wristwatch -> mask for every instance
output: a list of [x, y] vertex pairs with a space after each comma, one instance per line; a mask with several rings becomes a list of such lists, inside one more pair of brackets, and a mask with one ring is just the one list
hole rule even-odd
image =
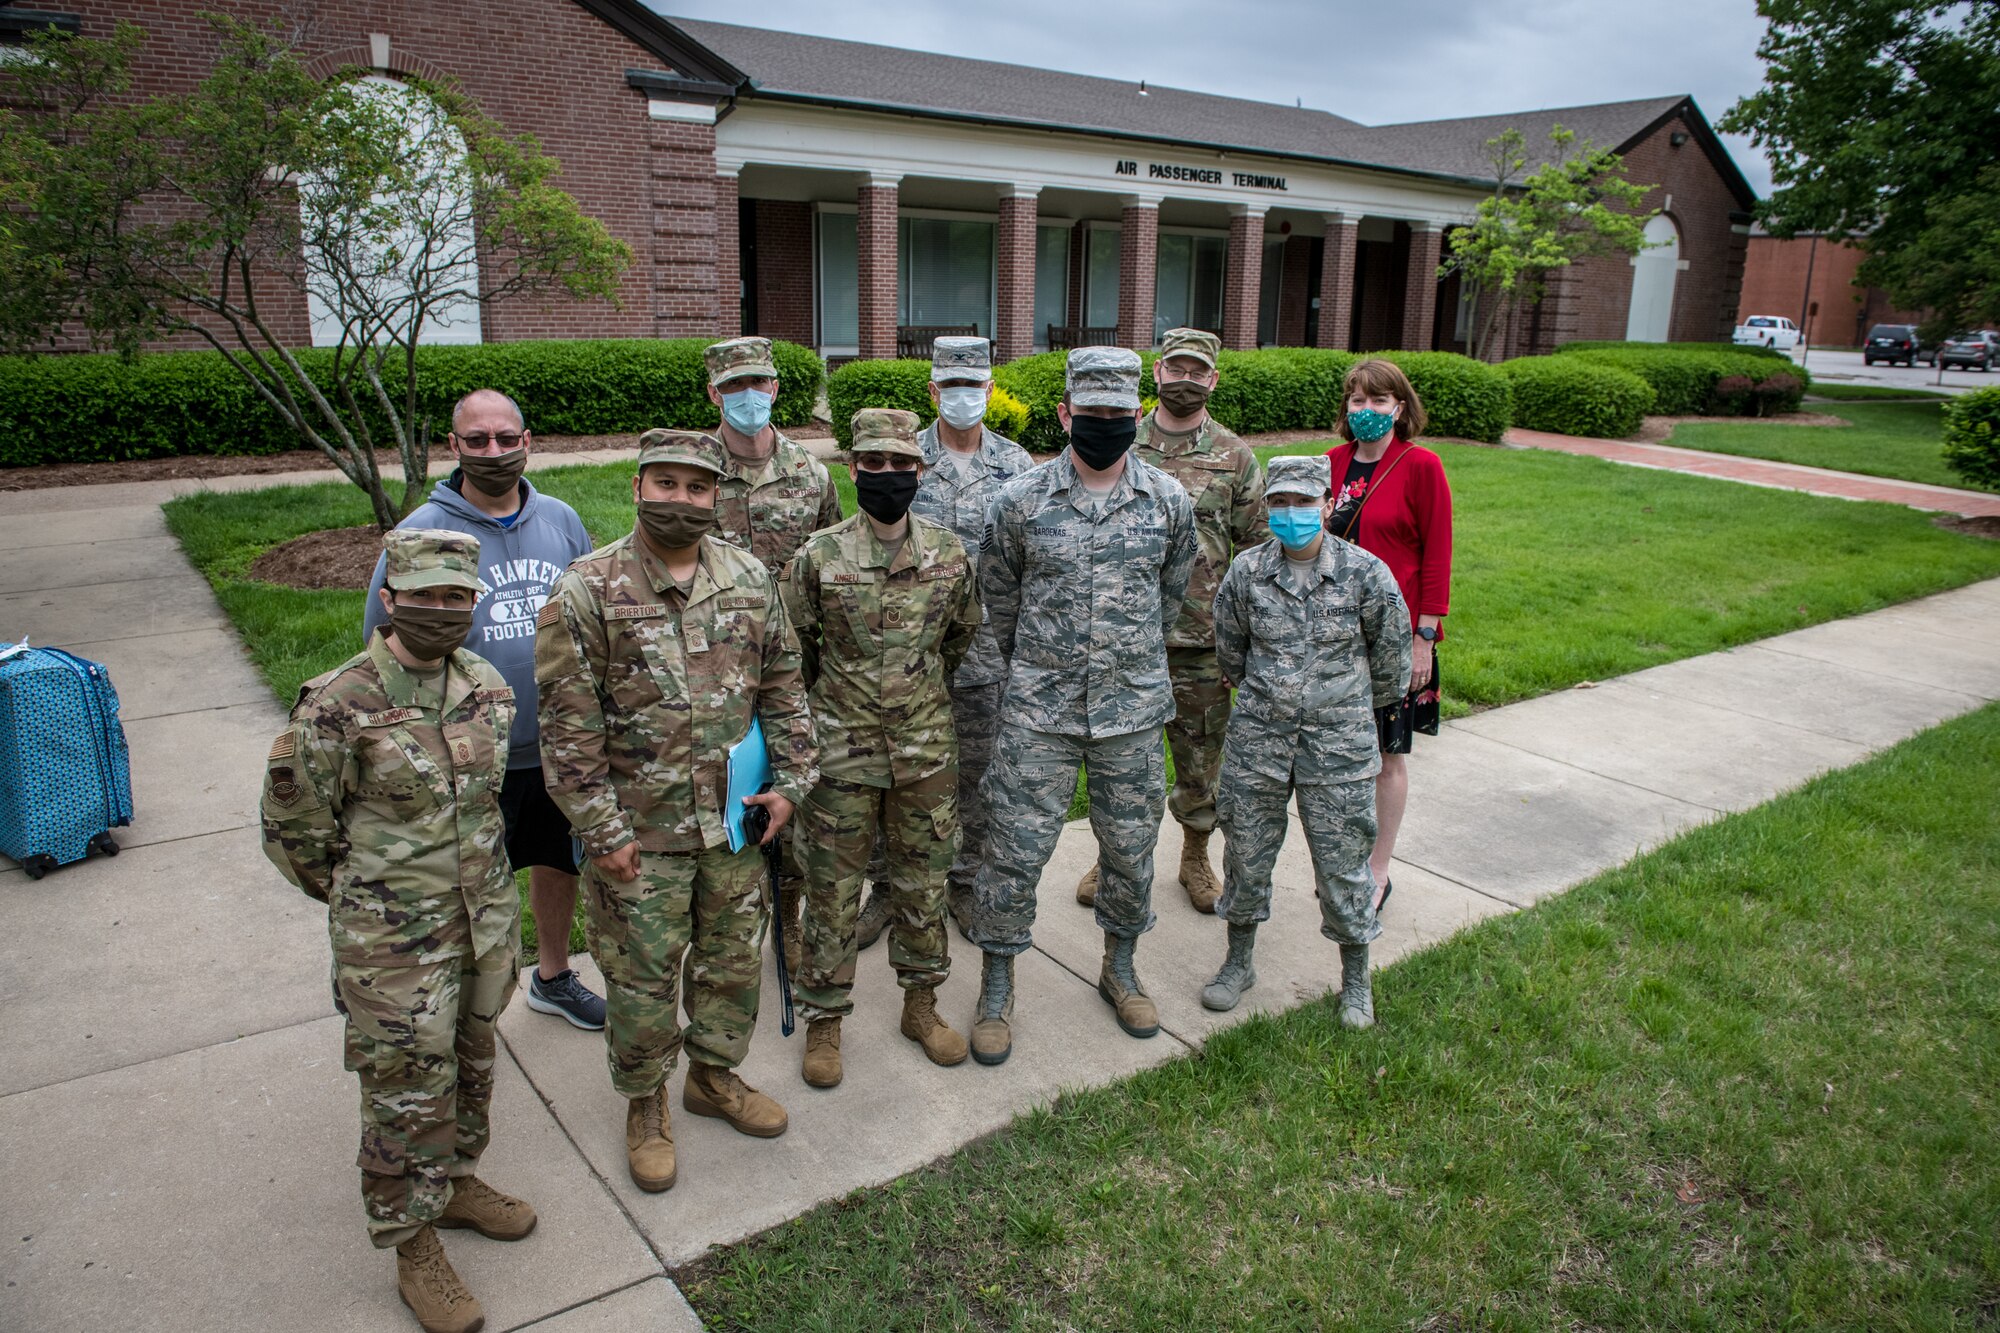
[[1415, 635], [1429, 642], [1435, 643], [1440, 638], [1438, 628], [1426, 626], [1417, 626], [1414, 631]]

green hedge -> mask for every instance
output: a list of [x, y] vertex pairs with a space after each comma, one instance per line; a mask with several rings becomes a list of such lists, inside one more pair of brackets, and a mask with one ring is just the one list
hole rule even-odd
[[1973, 485], [2000, 491], [2000, 385], [1959, 395], [1943, 406], [1943, 457], [1948, 466]]
[[1649, 342], [1573, 340], [1556, 345], [1555, 352], [1559, 354], [1577, 350], [1616, 350], [1620, 349], [1713, 351], [1736, 354], [1754, 355], [1785, 361], [1792, 359], [1786, 351], [1762, 345], [1739, 345], [1732, 342], [1704, 342], [1656, 343]]
[[[1280, 348], [1255, 351], [1224, 351], [1218, 359], [1219, 381], [1208, 407], [1216, 420], [1242, 435], [1291, 430], [1331, 430], [1339, 416], [1341, 388], [1346, 373], [1363, 355], [1322, 349]], [[1394, 361], [1408, 374], [1431, 419], [1429, 434], [1498, 442], [1509, 421], [1510, 392], [1507, 379], [1495, 368], [1452, 353], [1383, 352], [1365, 354]], [[1056, 413], [1064, 385], [1064, 353], [1051, 352], [1021, 359], [996, 369], [996, 381], [1027, 405], [1029, 424], [1020, 442], [1035, 452], [1059, 451], [1065, 441]], [[1155, 355], [1143, 353], [1142, 397], [1157, 393], [1151, 373]]]
[[1650, 384], [1632, 372], [1570, 356], [1517, 357], [1500, 365], [1512, 388], [1513, 424], [1523, 428], [1583, 437], [1621, 438], [1635, 433], [1656, 399]]
[[[0, 358], [0, 467], [49, 463], [138, 459], [189, 454], [270, 454], [304, 446], [217, 352], [146, 354], [130, 361], [99, 354]], [[426, 346], [417, 355], [419, 402], [441, 440], [451, 406], [472, 388], [497, 387], [521, 402], [531, 429], [545, 435], [636, 433], [658, 425], [714, 429], [719, 413], [706, 397], [702, 350], [710, 339], [509, 342], [472, 347]], [[773, 417], [782, 427], [808, 424], [824, 373], [823, 363], [811, 349], [778, 341], [773, 348], [781, 386]], [[308, 372], [323, 383], [331, 354], [313, 349], [297, 354]], [[400, 394], [401, 374], [395, 373], [390, 388]]]
[[[1636, 344], [1608, 347], [1591, 347], [1565, 343], [1558, 355], [1626, 370], [1647, 381], [1655, 391], [1655, 411], [1670, 415], [1731, 414], [1761, 409], [1762, 414], [1796, 410], [1810, 381], [1806, 372], [1785, 358], [1774, 358], [1752, 350], [1722, 350], [1694, 345]], [[1729, 376], [1743, 376], [1756, 387], [1782, 376], [1783, 393], [1717, 400], [1717, 383]]]

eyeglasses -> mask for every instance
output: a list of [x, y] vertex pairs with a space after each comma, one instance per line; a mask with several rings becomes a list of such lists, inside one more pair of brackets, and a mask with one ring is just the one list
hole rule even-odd
[[503, 452], [510, 451], [519, 446], [525, 437], [523, 433], [508, 432], [498, 434], [474, 433], [459, 435], [453, 432], [453, 436], [463, 448], [484, 452], [490, 445], [496, 446]]

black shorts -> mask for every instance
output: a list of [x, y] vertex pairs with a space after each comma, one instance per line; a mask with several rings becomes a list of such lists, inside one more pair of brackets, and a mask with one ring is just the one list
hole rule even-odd
[[1420, 732], [1434, 737], [1438, 734], [1440, 718], [1440, 679], [1439, 656], [1434, 646], [1429, 680], [1411, 689], [1404, 698], [1376, 711], [1380, 751], [1387, 754], [1406, 754], [1411, 752], [1414, 734]]
[[510, 769], [506, 772], [500, 798], [506, 833], [505, 848], [514, 870], [541, 865], [568, 874], [576, 874], [569, 822], [547, 793], [541, 767]]

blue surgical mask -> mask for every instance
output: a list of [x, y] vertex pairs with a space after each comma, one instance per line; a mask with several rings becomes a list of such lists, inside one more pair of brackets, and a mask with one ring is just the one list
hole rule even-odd
[[1377, 412], [1371, 409], [1354, 410], [1350, 409], [1347, 416], [1349, 431], [1358, 442], [1371, 443], [1381, 439], [1392, 430], [1397, 414]]
[[722, 393], [722, 415], [731, 427], [746, 437], [757, 436], [769, 424], [774, 396], [752, 389]]
[[1299, 506], [1295, 507], [1272, 507], [1268, 514], [1269, 525], [1273, 533], [1287, 550], [1300, 550], [1308, 545], [1323, 532], [1321, 509], [1317, 506]]

